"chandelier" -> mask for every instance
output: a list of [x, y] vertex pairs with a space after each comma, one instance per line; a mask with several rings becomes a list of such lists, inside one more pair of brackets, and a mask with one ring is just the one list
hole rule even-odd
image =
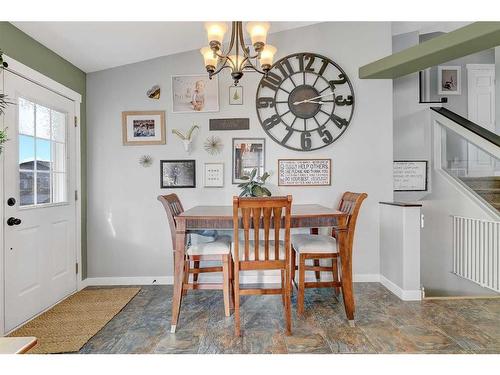
[[207, 22], [205, 25], [208, 37], [209, 47], [204, 47], [200, 51], [204, 58], [205, 66], [210, 78], [217, 74], [225, 68], [230, 68], [232, 77], [236, 86], [243, 75], [245, 71], [255, 71], [265, 75], [271, 68], [276, 48], [266, 43], [267, 34], [271, 24], [264, 22], [248, 22], [246, 25], [247, 32], [249, 33], [254, 52], [252, 54], [249, 46], [246, 46], [243, 34], [243, 23], [240, 21], [232, 21], [231, 37], [228, 48], [225, 52], [222, 47], [223, 39], [227, 29], [226, 23], [220, 22]]

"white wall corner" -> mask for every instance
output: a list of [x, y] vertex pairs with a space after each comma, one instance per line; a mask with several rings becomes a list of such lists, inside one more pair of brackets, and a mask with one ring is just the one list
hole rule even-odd
[[404, 301], [418, 301], [422, 300], [422, 294], [421, 290], [405, 290], [400, 287], [382, 275], [380, 275], [380, 283], [384, 286], [395, 295], [399, 298]]

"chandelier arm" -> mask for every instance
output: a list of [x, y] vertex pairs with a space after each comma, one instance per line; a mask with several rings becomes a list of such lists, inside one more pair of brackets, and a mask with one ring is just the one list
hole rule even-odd
[[226, 68], [231, 68], [231, 66], [225, 64], [221, 66], [216, 70], [212, 73], [208, 75], [211, 77], [217, 74], [222, 70]]
[[234, 45], [235, 39], [236, 25], [236, 21], [232, 21], [231, 37], [228, 49], [226, 52], [227, 52], [227, 55], [229, 55]]
[[242, 21], [240, 21], [239, 24], [239, 34], [238, 34], [240, 42], [242, 49], [244, 52], [245, 56], [249, 56], [249, 47], [247, 47], [244, 40], [243, 33]]
[[266, 72], [260, 69], [254, 64], [252, 62], [249, 58], [247, 61], [247, 65], [244, 67], [247, 68], [254, 70], [259, 73], [264, 75], [268, 74]]

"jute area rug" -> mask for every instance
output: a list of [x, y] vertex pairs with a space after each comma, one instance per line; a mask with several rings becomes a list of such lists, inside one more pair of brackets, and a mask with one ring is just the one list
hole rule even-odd
[[91, 338], [111, 320], [115, 315], [119, 313], [140, 290], [140, 288], [88, 288], [74, 294], [10, 334], [7, 336], [35, 336], [38, 340], [38, 344], [28, 352], [31, 353], [46, 354], [53, 353], [67, 353], [79, 351], [87, 341]]

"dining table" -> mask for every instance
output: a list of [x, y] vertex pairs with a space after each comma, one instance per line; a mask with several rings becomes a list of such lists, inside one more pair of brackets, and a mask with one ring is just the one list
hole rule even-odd
[[[184, 275], [184, 267], [187, 235], [192, 231], [205, 230], [233, 230], [233, 207], [229, 205], [199, 205], [186, 210], [175, 217], [176, 227], [174, 253], [174, 285], [171, 321], [171, 332], [175, 333], [177, 326], [183, 295], [182, 287]], [[352, 281], [352, 249], [348, 245], [348, 238], [347, 225], [349, 214], [342, 211], [317, 204], [292, 204], [291, 213], [291, 228], [310, 228], [312, 233], [316, 233], [319, 227], [335, 227], [338, 249], [340, 254], [341, 270], [342, 294], [346, 315], [350, 323], [354, 322], [354, 316], [355, 310]]]

